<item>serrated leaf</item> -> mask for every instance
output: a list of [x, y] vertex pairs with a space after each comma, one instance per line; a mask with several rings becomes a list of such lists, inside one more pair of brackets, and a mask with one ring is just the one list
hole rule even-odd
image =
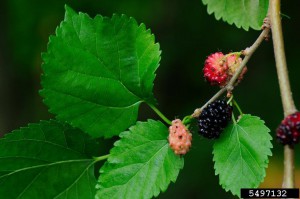
[[92, 155], [96, 155], [95, 150], [98, 149], [97, 144], [84, 133], [67, 125], [54, 121], [43, 121], [37, 124], [30, 124], [28, 127], [13, 131], [0, 140], [0, 157], [1, 161], [0, 168], [0, 198], [7, 198], [12, 199], [16, 198], [29, 199], [41, 198], [46, 199], [58, 198], [83, 199], [94, 198], [96, 181], [94, 174], [94, 169]]
[[221, 137], [215, 142], [213, 151], [215, 166], [215, 174], [219, 176], [219, 182], [226, 191], [230, 190], [235, 195], [240, 196], [240, 188], [257, 188], [266, 175], [265, 170], [268, 165], [268, 156], [272, 155], [271, 150], [272, 146], [271, 142], [272, 138], [269, 133], [270, 131], [264, 124], [264, 122], [257, 117], [249, 115], [243, 115], [236, 124], [230, 124], [224, 131]]
[[249, 27], [256, 30], [260, 30], [263, 23], [263, 19], [267, 16], [268, 6], [269, 0], [231, 0], [225, 1], [221, 0], [202, 0], [203, 4], [207, 5], [207, 10], [208, 14], [214, 13], [216, 19], [218, 20], [222, 18], [224, 21], [229, 23], [230, 25], [235, 24], [238, 28], [242, 28], [248, 31]]
[[115, 15], [111, 18], [103, 17], [98, 15], [93, 19], [87, 15], [82, 13], [77, 14], [66, 6], [66, 12], [65, 19], [57, 29], [55, 36], [51, 36], [49, 41], [47, 53], [43, 54], [44, 63], [42, 67], [44, 72], [42, 79], [43, 90], [41, 91], [45, 104], [49, 106], [49, 111], [57, 115], [58, 119], [66, 121], [73, 126], [79, 128], [93, 136], [98, 137], [102, 136], [109, 137], [116, 135], [123, 131], [136, 122], [139, 105], [143, 102], [154, 103], [155, 100], [152, 93], [153, 83], [155, 76], [154, 72], [159, 67], [160, 55], [159, 44], [155, 43], [153, 34], [145, 28], [144, 24], [138, 25], [134, 18], [129, 18], [124, 15]]
[[98, 191], [96, 195], [97, 199], [127, 198], [134, 199], [151, 198], [158, 195], [161, 191], [165, 191], [171, 181], [174, 183], [179, 173], [179, 170], [183, 168], [183, 158], [176, 155], [174, 153], [170, 148], [167, 140], [168, 128], [158, 121], [148, 120], [148, 122], [139, 122], [127, 131], [120, 134], [121, 140], [117, 141], [114, 147], [111, 151], [108, 160], [105, 165], [101, 168], [99, 181], [97, 187]]

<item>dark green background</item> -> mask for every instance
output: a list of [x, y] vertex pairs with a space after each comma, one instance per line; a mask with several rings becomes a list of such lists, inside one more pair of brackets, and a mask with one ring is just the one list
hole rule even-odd
[[[159, 107], [170, 119], [179, 118], [192, 113], [195, 108], [200, 106], [216, 92], [219, 88], [209, 86], [203, 79], [202, 69], [206, 56], [217, 51], [229, 52], [242, 50], [252, 44], [260, 32], [252, 30], [248, 32], [229, 25], [221, 21], [216, 21], [212, 15], [208, 15], [200, 0], [179, 1], [145, 0], [104, 0], [100, 1], [92, 0], [76, 0], [72, 1], [60, 0], [47, 1], [43, 0], [3, 0], [0, 4], [0, 21], [1, 25], [0, 38], [0, 135], [30, 123], [53, 117], [47, 113], [47, 108], [43, 104], [38, 92], [40, 88], [41, 58], [40, 53], [45, 51], [49, 35], [54, 33], [56, 27], [64, 17], [64, 4], [68, 4], [77, 11], [87, 12], [91, 16], [98, 14], [111, 17], [113, 13], [122, 13], [133, 17], [140, 23], [144, 23], [152, 30], [161, 46], [162, 54], [161, 65], [157, 72], [157, 77], [155, 81], [154, 92], [159, 103]], [[234, 94], [243, 111], [260, 117], [265, 120], [267, 126], [271, 129], [273, 137], [276, 127], [283, 117], [282, 109], [271, 40], [268, 42], [264, 42], [247, 65], [249, 70], [243, 82], [234, 90]], [[158, 198], [235, 198], [224, 191], [218, 184], [218, 177], [214, 175], [211, 151], [213, 142], [204, 139], [195, 134], [191, 152], [185, 156], [185, 168], [180, 174], [176, 183], [171, 185], [166, 193], [161, 194]], [[300, 28], [300, 5], [299, 1], [283, 1], [282, 12], [291, 18], [283, 17], [283, 23], [287, 61], [292, 88], [296, 106], [300, 108], [300, 84], [299, 80], [300, 68], [299, 60]], [[264, 187], [281, 186], [282, 170], [282, 147], [274, 141], [274, 155], [271, 159]], [[140, 117], [141, 121], [151, 117], [158, 118], [148, 107], [142, 106]], [[300, 157], [296, 154], [296, 168], [297, 186], [300, 186]], [[103, 144], [101, 151], [107, 151], [113, 141]], [[298, 146], [295, 153], [299, 153]]]

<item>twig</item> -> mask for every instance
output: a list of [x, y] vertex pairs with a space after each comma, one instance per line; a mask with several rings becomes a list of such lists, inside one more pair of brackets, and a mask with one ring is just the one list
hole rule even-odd
[[245, 57], [244, 58], [238, 69], [234, 74], [230, 81], [229, 82], [226, 87], [228, 91], [232, 91], [234, 89], [234, 85], [237, 79], [243, 70], [247, 63], [250, 59], [253, 54], [257, 49], [260, 45], [267, 37], [270, 31], [270, 28], [266, 26], [257, 39], [253, 44], [251, 47], [245, 49], [244, 52]]
[[284, 165], [283, 180], [282, 187], [285, 188], [294, 188], [294, 181], [295, 183], [294, 174], [294, 149], [287, 145], [285, 146], [284, 147]]
[[200, 116], [202, 110], [210, 103], [214, 101], [220, 97], [226, 90], [226, 87], [225, 87], [221, 89], [209, 100], [200, 108], [195, 109], [194, 114], [193, 112], [192, 117], [199, 117], [199, 114]]
[[272, 29], [272, 34], [274, 50], [276, 64], [277, 72], [279, 83], [281, 95], [283, 108], [284, 112], [284, 116], [290, 115], [291, 114], [297, 111], [293, 100], [290, 85], [286, 61], [284, 46], [282, 30], [280, 14], [280, 0], [273, 0], [271, 1], [270, 2], [270, 18]]
[[242, 51], [245, 56], [238, 69], [234, 74], [227, 85], [223, 88], [222, 88], [209, 100], [200, 108], [197, 108], [191, 116], [194, 117], [199, 117], [200, 114], [202, 110], [203, 109], [210, 103], [214, 101], [218, 98], [226, 91], [230, 92], [234, 89], [234, 85], [239, 76], [242, 72], [247, 63], [251, 57], [252, 55], [260, 45], [264, 39], [265, 40], [267, 38], [270, 31], [270, 26], [266, 25], [264, 27], [263, 25], [263, 30], [259, 36], [256, 40], [251, 47], [247, 48], [243, 51]]
[[[270, 23], [271, 21], [272, 31], [273, 45], [275, 57], [277, 72], [279, 83], [284, 114], [285, 118], [288, 115], [293, 113], [297, 111], [292, 96], [288, 74], [285, 54], [281, 22], [280, 13], [280, 0], [270, 0], [269, 3]], [[294, 188], [294, 150], [290, 147], [287, 144], [284, 148], [284, 171], [283, 182], [282, 186], [285, 188]]]

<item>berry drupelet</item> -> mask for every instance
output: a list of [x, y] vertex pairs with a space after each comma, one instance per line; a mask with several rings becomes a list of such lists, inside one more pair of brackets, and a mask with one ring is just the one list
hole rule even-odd
[[284, 119], [279, 126], [276, 131], [276, 135], [277, 139], [280, 143], [284, 145], [288, 145], [292, 146], [297, 143], [299, 142], [300, 136], [300, 112], [296, 112], [296, 113], [289, 115], [285, 118]]
[[199, 133], [201, 135], [209, 139], [214, 139], [218, 138], [223, 130], [231, 119], [231, 115], [232, 113], [233, 107], [227, 104], [228, 103], [224, 100], [218, 100], [211, 103], [205, 108], [202, 111], [198, 119]]

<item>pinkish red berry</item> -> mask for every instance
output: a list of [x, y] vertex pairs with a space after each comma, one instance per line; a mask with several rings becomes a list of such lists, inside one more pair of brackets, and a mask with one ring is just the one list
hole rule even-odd
[[169, 128], [169, 135], [168, 139], [170, 148], [173, 150], [176, 155], [183, 155], [187, 153], [191, 147], [192, 135], [180, 119], [176, 119], [172, 121], [172, 125]]
[[291, 146], [299, 142], [300, 138], [300, 112], [296, 112], [296, 113], [289, 115], [285, 118], [284, 119], [279, 126], [276, 131], [276, 135], [277, 139], [281, 144], [285, 145], [289, 145]]
[[235, 73], [239, 66], [242, 61], [243, 60], [239, 57], [238, 57], [234, 54], [227, 56], [226, 61], [229, 71], [228, 69], [228, 74], [232, 76]]
[[[239, 68], [242, 61], [238, 53], [233, 53], [225, 55], [221, 52], [217, 52], [212, 54], [206, 59], [204, 69], [203, 67], [204, 76], [208, 82], [212, 85], [218, 85], [222, 87], [226, 85], [233, 76], [234, 74], [238, 69]], [[244, 75], [247, 71], [247, 67], [244, 67], [242, 71], [237, 79], [236, 84], [237, 84], [242, 80]]]
[[[226, 61], [228, 68], [228, 74], [229, 78], [231, 78], [237, 70], [239, 67], [242, 61], [242, 57], [241, 59], [240, 57], [235, 55], [236, 54], [231, 54], [233, 55], [230, 55], [226, 57]], [[239, 76], [236, 83], [237, 84], [242, 80], [244, 76], [247, 71], [247, 67], [245, 66]]]
[[216, 52], [207, 57], [206, 62], [205, 60], [205, 65], [203, 69], [205, 79], [212, 85], [217, 85], [222, 86], [226, 85], [228, 76], [227, 71], [228, 71], [228, 67], [224, 59], [225, 58], [222, 52]]

